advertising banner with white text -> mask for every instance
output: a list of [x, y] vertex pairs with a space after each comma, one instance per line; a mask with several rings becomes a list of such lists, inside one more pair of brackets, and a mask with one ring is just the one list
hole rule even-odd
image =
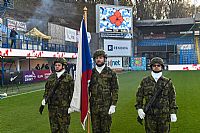
[[115, 40], [105, 39], [104, 42], [104, 49], [107, 55], [110, 56], [130, 56], [132, 55], [131, 48], [131, 40]]

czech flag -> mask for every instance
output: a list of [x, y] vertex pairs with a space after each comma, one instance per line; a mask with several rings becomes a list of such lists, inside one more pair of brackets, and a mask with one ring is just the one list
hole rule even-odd
[[81, 111], [81, 121], [84, 131], [85, 129], [85, 123], [87, 119], [88, 111], [88, 81], [90, 80], [92, 72], [92, 61], [90, 53], [90, 49], [89, 49], [87, 33], [85, 25], [84, 18], [81, 23], [80, 34], [78, 48], [77, 67], [76, 71], [76, 75], [74, 91], [72, 100], [70, 106], [73, 110], [77, 111]]

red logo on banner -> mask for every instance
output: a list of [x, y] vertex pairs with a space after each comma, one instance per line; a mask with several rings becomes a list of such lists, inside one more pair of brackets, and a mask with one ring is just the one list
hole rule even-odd
[[123, 17], [122, 17], [120, 12], [118, 11], [117, 11], [113, 14], [115, 15], [110, 16], [109, 19], [111, 23], [116, 25], [118, 27], [121, 25], [124, 20]]

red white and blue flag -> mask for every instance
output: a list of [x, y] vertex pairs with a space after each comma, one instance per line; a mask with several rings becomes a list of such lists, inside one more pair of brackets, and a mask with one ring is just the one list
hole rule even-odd
[[85, 123], [87, 119], [88, 111], [88, 79], [89, 81], [91, 76], [92, 70], [92, 63], [88, 41], [87, 33], [85, 24], [84, 19], [83, 19], [81, 23], [80, 34], [79, 42], [78, 47], [77, 67], [76, 72], [76, 76], [74, 90], [72, 101], [70, 105], [71, 108], [76, 111], [81, 111], [81, 122], [84, 130], [85, 128]]

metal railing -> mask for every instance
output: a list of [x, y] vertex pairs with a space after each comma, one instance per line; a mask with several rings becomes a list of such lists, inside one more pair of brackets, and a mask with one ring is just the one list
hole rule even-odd
[[[13, 39], [13, 43], [14, 41], [12, 48], [16, 49], [31, 50], [47, 51], [58, 52], [76, 53], [77, 53], [78, 49], [75, 45], [75, 44], [70, 43], [66, 44], [59, 44], [44, 42], [31, 40], [17, 39]], [[0, 44], [0, 48], [11, 48], [11, 43], [12, 39], [11, 38], [3, 37], [2, 40], [2, 44]]]

